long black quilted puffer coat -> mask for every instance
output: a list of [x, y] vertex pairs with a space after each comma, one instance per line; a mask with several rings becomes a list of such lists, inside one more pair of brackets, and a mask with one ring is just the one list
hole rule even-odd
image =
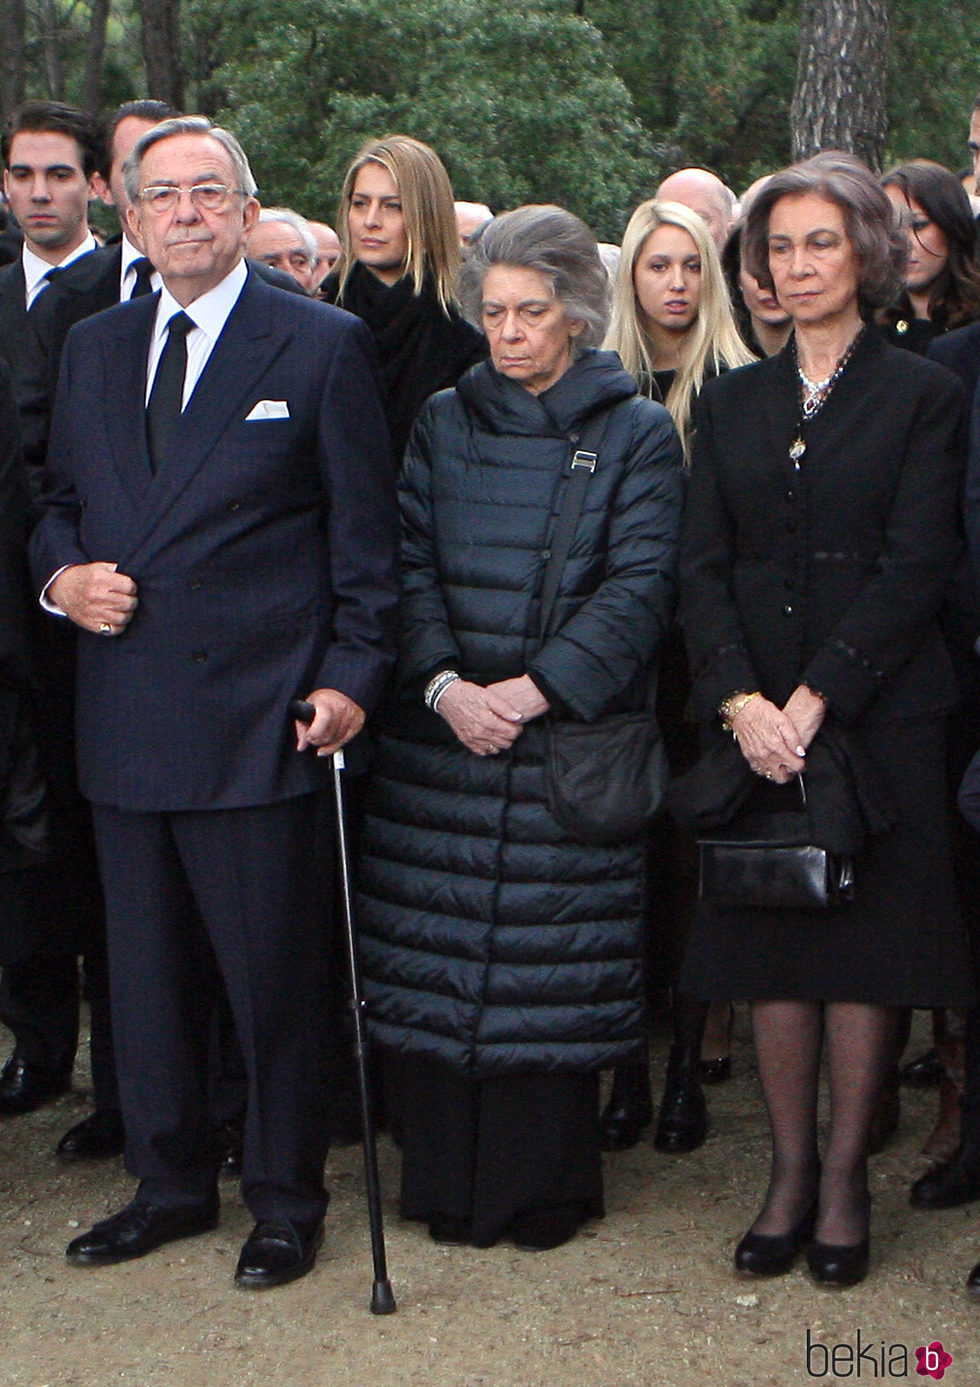
[[[676, 544], [682, 503], [681, 449], [664, 407], [639, 396], [615, 353], [589, 351], [539, 397], [482, 363], [424, 407], [411, 438], [401, 485], [403, 524], [403, 631], [398, 688], [384, 720], [370, 796], [360, 868], [359, 925], [369, 1015], [376, 1038], [395, 1050], [436, 1055], [472, 1077], [517, 1070], [580, 1070], [611, 1065], [633, 1052], [642, 1032], [642, 921], [644, 910], [644, 847], [640, 840], [599, 847], [573, 842], [546, 809], [543, 723], [531, 722], [509, 751], [484, 759], [468, 751], [421, 697], [431, 675], [450, 666], [480, 685], [528, 673], [564, 715], [589, 720], [642, 706], [646, 680], [673, 609]], [[550, 626], [556, 633], [539, 649], [539, 590], [576, 436], [589, 414], [613, 404]]]

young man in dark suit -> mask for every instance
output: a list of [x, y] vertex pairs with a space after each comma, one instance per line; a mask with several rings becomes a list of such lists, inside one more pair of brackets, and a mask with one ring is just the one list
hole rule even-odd
[[25, 238], [20, 257], [0, 270], [0, 350], [14, 373], [15, 385], [27, 315], [48, 287], [55, 272], [96, 248], [87, 223], [88, 203], [98, 195], [99, 131], [93, 119], [77, 109], [52, 101], [26, 102], [7, 120], [0, 143], [4, 167], [3, 184], [6, 201]]
[[[77, 725], [80, 783], [93, 807], [107, 906], [112, 1003], [129, 1168], [141, 1180], [133, 1204], [69, 1244], [69, 1261], [104, 1266], [216, 1226], [218, 1153], [211, 1138], [205, 1078], [208, 1022], [217, 973], [226, 986], [248, 1072], [249, 1093], [242, 1175], [243, 1196], [257, 1222], [238, 1263], [237, 1283], [257, 1289], [291, 1280], [311, 1269], [322, 1236], [327, 1135], [323, 1064], [324, 902], [311, 847], [318, 760], [355, 736], [381, 692], [393, 658], [396, 532], [393, 474], [369, 339], [361, 323], [300, 295], [282, 295], [259, 280], [243, 261], [244, 241], [258, 211], [250, 169], [235, 138], [197, 116], [162, 123], [138, 141], [126, 171], [130, 229], [163, 277], [161, 292], [82, 323], [68, 336], [54, 417], [45, 510], [32, 545], [35, 579], [46, 603], [79, 626]], [[288, 702], [298, 695], [314, 703], [315, 716], [308, 728], [289, 721]]]
[[[101, 903], [87, 811], [78, 798], [70, 768], [71, 749], [59, 731], [58, 707], [70, 682], [71, 641], [45, 642], [37, 657], [41, 706], [39, 728], [54, 800], [53, 819], [58, 841], [46, 883], [52, 889], [37, 901], [36, 947], [5, 966], [0, 991], [0, 1018], [14, 1034], [15, 1046], [0, 1075], [0, 1115], [24, 1114], [65, 1090], [69, 1085], [78, 1037], [78, 949], [101, 928]], [[52, 276], [88, 258], [96, 246], [87, 224], [88, 202], [96, 195], [100, 142], [97, 124], [85, 113], [57, 102], [32, 101], [15, 110], [3, 130], [4, 193], [24, 235], [18, 259], [0, 269], [0, 353], [10, 364], [19, 406], [23, 405], [28, 334], [33, 317], [52, 290]]]

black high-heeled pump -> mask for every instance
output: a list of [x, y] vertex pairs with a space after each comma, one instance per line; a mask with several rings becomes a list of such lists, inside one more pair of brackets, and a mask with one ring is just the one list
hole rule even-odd
[[817, 1282], [824, 1285], [851, 1286], [857, 1284], [865, 1278], [868, 1272], [870, 1256], [870, 1237], [867, 1233], [864, 1238], [856, 1244], [838, 1245], [815, 1241], [811, 1243], [807, 1254], [810, 1273]]
[[815, 1200], [802, 1219], [784, 1235], [764, 1235], [750, 1231], [745, 1234], [737, 1246], [734, 1256], [736, 1270], [747, 1274], [763, 1276], [775, 1276], [785, 1274], [791, 1270], [802, 1247], [813, 1235], [817, 1214], [817, 1204]]
[[849, 1244], [833, 1244], [814, 1239], [808, 1250], [808, 1265], [814, 1280], [822, 1285], [846, 1287], [857, 1284], [865, 1278], [868, 1272], [870, 1256], [870, 1196], [865, 1195], [866, 1211], [865, 1234], [858, 1242]]

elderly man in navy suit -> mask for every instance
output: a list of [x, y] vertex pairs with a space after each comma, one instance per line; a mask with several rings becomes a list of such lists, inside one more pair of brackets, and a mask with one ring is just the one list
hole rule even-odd
[[[251, 171], [235, 137], [197, 116], [162, 122], [138, 140], [126, 169], [130, 229], [162, 276], [163, 290], [85, 321], [68, 335], [53, 423], [44, 516], [33, 539], [32, 560], [43, 602], [79, 626], [77, 725], [80, 784], [93, 806], [107, 906], [112, 999], [129, 1169], [140, 1178], [134, 1202], [69, 1244], [68, 1259], [83, 1266], [115, 1263], [216, 1226], [218, 1149], [210, 1138], [206, 1086], [208, 1023], [216, 974], [226, 985], [248, 1072], [248, 1106], [242, 1176], [243, 1198], [257, 1221], [238, 1262], [237, 1284], [260, 1288], [292, 1280], [311, 1269], [322, 1238], [326, 1147], [322, 897], [312, 856], [313, 804], [323, 757], [353, 738], [380, 694], [393, 658], [397, 525], [392, 470], [368, 336], [357, 319], [263, 284], [242, 262], [245, 239], [258, 214]], [[309, 727], [289, 721], [288, 702], [300, 695], [316, 707]]]

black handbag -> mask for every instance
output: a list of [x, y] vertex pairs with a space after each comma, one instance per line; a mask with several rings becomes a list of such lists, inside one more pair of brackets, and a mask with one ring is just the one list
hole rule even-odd
[[667, 761], [662, 737], [652, 708], [640, 713], [614, 715], [589, 723], [550, 720], [546, 769], [548, 806], [557, 821], [578, 841], [594, 844], [621, 842], [639, 836], [652, 820], [662, 803], [667, 777]]
[[810, 842], [803, 776], [797, 777], [803, 803], [802, 811], [748, 817], [742, 831], [699, 838], [699, 898], [725, 909], [754, 908], [815, 911], [840, 908], [854, 898], [854, 865], [851, 856], [833, 853]]
[[[641, 712], [608, 715], [593, 722], [571, 721], [549, 717], [546, 774], [548, 808], [574, 840], [594, 845], [621, 842], [639, 836], [657, 813], [663, 799], [667, 778], [666, 754], [654, 710], [656, 680], [650, 680], [645, 707]], [[571, 463], [572, 471], [555, 527], [550, 557], [542, 582], [540, 630], [544, 639], [590, 477], [598, 463], [598, 453], [610, 410], [592, 418], [583, 431]]]

